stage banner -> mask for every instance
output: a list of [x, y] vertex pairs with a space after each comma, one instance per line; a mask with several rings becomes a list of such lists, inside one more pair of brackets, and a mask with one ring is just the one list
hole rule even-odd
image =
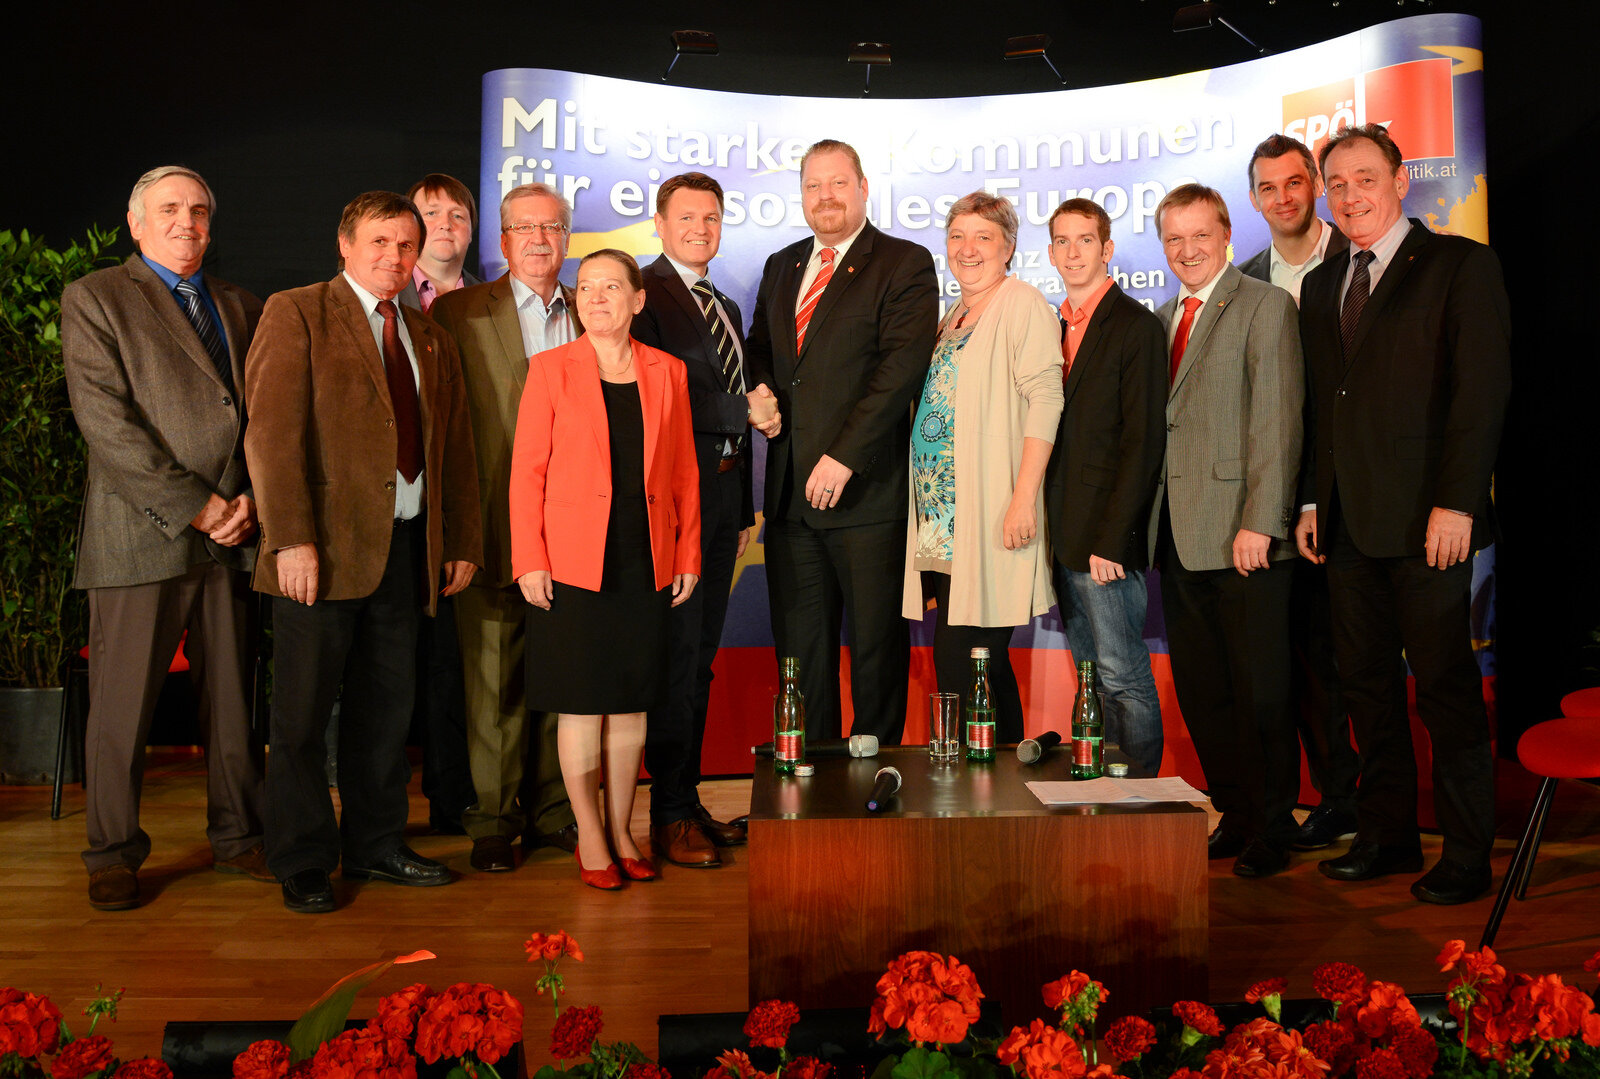
[[[1231, 208], [1233, 260], [1240, 263], [1269, 244], [1268, 228], [1249, 202], [1246, 166], [1255, 144], [1278, 131], [1317, 146], [1342, 125], [1385, 123], [1405, 154], [1412, 181], [1406, 209], [1431, 227], [1488, 242], [1480, 23], [1469, 15], [1430, 14], [1392, 22], [1312, 46], [1227, 67], [1123, 85], [1006, 96], [905, 100], [823, 98], [737, 94], [539, 69], [503, 69], [484, 75], [479, 246], [486, 278], [503, 274], [497, 206], [506, 190], [536, 180], [562, 190], [575, 208], [566, 280], [584, 253], [618, 247], [646, 263], [662, 251], [651, 220], [659, 183], [681, 171], [701, 171], [716, 177], [726, 191], [724, 234], [710, 276], [751, 315], [764, 261], [771, 253], [809, 234], [800, 209], [798, 166], [805, 148], [820, 138], [842, 139], [858, 149], [869, 183], [869, 217], [881, 230], [926, 245], [940, 274], [941, 304], [954, 303], [959, 288], [945, 267], [944, 216], [955, 199], [979, 188], [1012, 199], [1022, 219], [1013, 271], [1058, 304], [1063, 290], [1046, 257], [1048, 218], [1063, 199], [1088, 196], [1112, 217], [1115, 279], [1132, 297], [1153, 308], [1176, 294], [1156, 230], [1154, 209], [1167, 190], [1196, 180], [1220, 189]], [[749, 770], [748, 746], [770, 736], [770, 699], [776, 684], [760, 533], [739, 563], [713, 693], [706, 761], [708, 775]], [[1055, 611], [1016, 631], [1012, 650], [1031, 731], [1066, 728], [1076, 678]], [[1170, 684], [1158, 592], [1153, 575], [1147, 639], [1156, 662], [1168, 737], [1167, 770], [1195, 771]], [[915, 630], [907, 741], [925, 740], [924, 694], [932, 688], [931, 616]], [[1492, 674], [1492, 558], [1480, 554], [1474, 580], [1474, 631], [1486, 677]], [[757, 511], [765, 440], [757, 438]]]

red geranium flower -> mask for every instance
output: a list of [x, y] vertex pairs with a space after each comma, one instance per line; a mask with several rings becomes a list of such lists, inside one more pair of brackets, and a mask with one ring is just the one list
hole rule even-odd
[[1465, 941], [1458, 939], [1447, 942], [1437, 957], [1441, 972], [1450, 972], [1465, 954]]
[[550, 1041], [552, 1055], [560, 1060], [574, 1059], [587, 1054], [603, 1027], [602, 1009], [597, 1005], [581, 1008], [569, 1007], [560, 1014], [553, 1028]]
[[1121, 1061], [1133, 1061], [1151, 1048], [1156, 1043], [1156, 1030], [1152, 1024], [1140, 1016], [1130, 1015], [1115, 1020], [1107, 1030], [1104, 1039], [1104, 1044], [1108, 1053]]
[[912, 951], [895, 958], [877, 982], [876, 993], [869, 1016], [868, 1031], [877, 1035], [903, 1027], [913, 1040], [951, 1044], [963, 1040], [971, 1023], [979, 1017], [979, 1001], [983, 996], [970, 969], [956, 958], [925, 951]]
[[125, 1062], [114, 1074], [114, 1079], [173, 1079], [173, 1071], [162, 1059], [144, 1057]]
[[416, 1029], [417, 1022], [435, 995], [425, 983], [416, 983], [380, 999], [377, 1012], [368, 1022], [369, 1026], [381, 1030], [390, 1036], [406, 1039], [411, 1038]]
[[403, 1040], [385, 1034], [380, 1030], [368, 1027], [346, 1030], [321, 1045], [312, 1059], [309, 1074], [313, 1079], [416, 1079], [416, 1061]]
[[534, 933], [524, 944], [530, 962], [537, 960], [554, 961], [565, 955], [580, 962], [584, 959], [583, 953], [575, 941], [564, 930], [552, 934]]
[[1587, 972], [1594, 973], [1600, 973], [1600, 951], [1597, 951], [1594, 955], [1585, 961], [1582, 968]]
[[109, 1070], [115, 1062], [111, 1041], [103, 1035], [93, 1035], [76, 1039], [63, 1047], [50, 1064], [51, 1079], [80, 1079]]
[[1375, 981], [1369, 984], [1366, 999], [1359, 1002], [1354, 1015], [1356, 1024], [1362, 1034], [1371, 1039], [1382, 1039], [1392, 1028], [1420, 1025], [1420, 1017], [1401, 986], [1395, 983]]
[[1223, 1033], [1223, 1027], [1214, 1010], [1202, 1003], [1194, 1001], [1181, 1001], [1174, 1004], [1172, 1013], [1186, 1025], [1204, 1036], [1220, 1037]]
[[997, 1057], [1000, 1063], [1008, 1066], [1020, 1063], [1027, 1079], [1076, 1079], [1085, 1075], [1085, 1065], [1079, 1045], [1066, 1033], [1035, 1018], [1027, 1029], [1014, 1028], [997, 1049]]
[[284, 1043], [272, 1040], [262, 1040], [252, 1044], [234, 1058], [232, 1069], [233, 1079], [286, 1079], [290, 1069], [290, 1048]]
[[773, 1048], [785, 1047], [791, 1027], [800, 1019], [800, 1011], [793, 1003], [777, 1000], [769, 1000], [757, 1004], [750, 1012], [742, 1030], [750, 1039], [752, 1045]]
[[1314, 969], [1312, 976], [1313, 991], [1325, 999], [1340, 1005], [1353, 1003], [1360, 1000], [1366, 993], [1367, 981], [1365, 974], [1358, 968], [1348, 963], [1330, 962], [1321, 965]]
[[58, 1047], [61, 1015], [55, 1005], [48, 999], [10, 987], [0, 988], [0, 1057], [10, 1052], [15, 1052], [25, 1059], [54, 1053]]
[[523, 1038], [523, 1007], [516, 998], [488, 984], [463, 982], [449, 987], [429, 1001], [416, 1027], [416, 1051], [430, 1065], [442, 1058], [457, 1058], [470, 1055], [487, 1064], [495, 1064]]

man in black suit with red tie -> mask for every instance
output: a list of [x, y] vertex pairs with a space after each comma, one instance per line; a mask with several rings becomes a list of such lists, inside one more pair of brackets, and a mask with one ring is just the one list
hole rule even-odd
[[841, 731], [838, 639], [843, 617], [850, 642], [854, 730], [896, 744], [903, 734], [909, 660], [908, 625], [900, 613], [909, 493], [910, 408], [926, 377], [935, 338], [938, 309], [936, 273], [926, 248], [884, 234], [865, 220], [868, 186], [857, 153], [846, 143], [825, 139], [809, 148], [801, 161], [802, 209], [814, 235], [771, 255], [764, 269], [746, 353], [751, 377], [776, 391], [786, 430], [769, 445], [765, 488], [766, 560], [773, 627], [778, 654], [797, 658], [810, 738], [837, 737]]
[[1510, 385], [1509, 306], [1498, 261], [1489, 247], [1461, 237], [1434, 234], [1402, 212], [1410, 178], [1398, 147], [1383, 127], [1365, 124], [1333, 135], [1320, 152], [1329, 208], [1351, 245], [1307, 276], [1302, 295], [1301, 319], [1312, 401], [1310, 466], [1303, 480], [1304, 508], [1295, 531], [1301, 554], [1328, 566], [1336, 655], [1362, 756], [1356, 840], [1347, 854], [1321, 863], [1320, 870], [1334, 880], [1360, 880], [1422, 869], [1416, 811], [1417, 779], [1407, 711], [1406, 664], [1415, 675], [1417, 707], [1432, 742], [1435, 808], [1444, 840], [1442, 859], [1410, 888], [1418, 900], [1443, 904], [1467, 902], [1488, 890], [1494, 825], [1493, 761], [1480, 672], [1471, 647], [1469, 615], [1472, 552], [1493, 540], [1491, 480]]
[[664, 254], [644, 269], [645, 305], [632, 322], [634, 338], [679, 357], [686, 366], [700, 478], [702, 567], [701, 587], [671, 611], [671, 667], [667, 706], [649, 713], [645, 760], [652, 777], [651, 817], [653, 850], [678, 866], [710, 867], [722, 864], [716, 848], [745, 842], [744, 827], [715, 820], [700, 802], [697, 789], [713, 664], [723, 629], [735, 564], [751, 539], [754, 523], [749, 426], [753, 424], [770, 436], [779, 430], [776, 399], [765, 385], [753, 386], [744, 372], [742, 321], [737, 305], [713, 286], [708, 273], [720, 246], [724, 191], [714, 178], [694, 171], [667, 179], [658, 192], [655, 224]]

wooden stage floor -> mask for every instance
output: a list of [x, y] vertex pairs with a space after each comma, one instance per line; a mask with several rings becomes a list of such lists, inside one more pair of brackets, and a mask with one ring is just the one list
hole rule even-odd
[[[141, 875], [146, 904], [130, 912], [100, 914], [87, 905], [82, 792], [69, 787], [60, 821], [49, 820], [49, 788], [0, 788], [0, 983], [51, 996], [76, 1030], [96, 984], [127, 988], [119, 1022], [108, 1029], [123, 1059], [158, 1054], [166, 1020], [291, 1018], [339, 976], [380, 958], [427, 948], [439, 959], [392, 972], [357, 999], [355, 1016], [369, 1015], [377, 996], [419, 979], [438, 987], [462, 980], [491, 982], [517, 995], [527, 1007], [526, 1045], [532, 1067], [548, 1061], [549, 1002], [532, 991], [538, 968], [526, 963], [522, 943], [532, 931], [568, 930], [588, 957], [566, 968], [570, 1002], [605, 1007], [604, 1040], [632, 1040], [654, 1055], [658, 1014], [744, 1010], [746, 1002], [746, 859], [738, 848], [715, 870], [664, 869], [661, 880], [606, 894], [581, 886], [570, 856], [540, 851], [512, 874], [482, 875], [469, 870], [467, 839], [426, 834], [427, 806], [412, 784], [412, 846], [458, 870], [460, 880], [448, 888], [409, 890], [381, 883], [337, 884], [342, 906], [331, 915], [311, 916], [287, 913], [276, 886], [213, 873], [204, 836], [204, 765], [192, 754], [153, 755], [145, 786], [143, 821], [155, 848]], [[1226, 862], [1211, 865], [1210, 999], [1237, 1000], [1260, 977], [1287, 975], [1291, 996], [1310, 995], [1310, 971], [1320, 962], [1339, 958], [1418, 993], [1443, 989], [1433, 958], [1445, 939], [1478, 942], [1492, 897], [1451, 909], [1413, 902], [1407, 877], [1339, 886], [1316, 873], [1317, 855], [1300, 855], [1287, 873], [1258, 882], [1232, 877]], [[1559, 789], [1528, 901], [1511, 905], [1497, 948], [1508, 969], [1561, 974], [1584, 985], [1580, 965], [1600, 944], [1600, 788], [1569, 782]], [[1534, 784], [1514, 763], [1502, 762], [1501, 834], [1495, 857], [1496, 884], [1509, 861]], [[748, 808], [749, 780], [704, 783], [701, 794], [714, 814], [725, 819]], [[635, 836], [647, 835], [648, 788], [636, 806]], [[1424, 837], [1429, 862], [1438, 856], [1438, 837]]]

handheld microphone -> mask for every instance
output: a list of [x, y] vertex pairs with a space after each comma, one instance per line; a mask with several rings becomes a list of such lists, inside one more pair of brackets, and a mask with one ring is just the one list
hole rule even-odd
[[1052, 730], [1043, 732], [1037, 738], [1024, 740], [1017, 745], [1016, 753], [1019, 763], [1032, 764], [1037, 762], [1050, 750], [1062, 743], [1062, 735], [1058, 732]]
[[901, 774], [893, 767], [885, 767], [878, 770], [873, 788], [865, 805], [869, 812], [879, 812], [885, 807], [888, 801], [901, 787]]
[[[852, 735], [848, 739], [820, 740], [808, 743], [806, 747], [806, 758], [866, 758], [877, 757], [879, 750], [879, 739], [872, 735]], [[774, 757], [774, 746], [771, 741], [750, 748], [755, 757], [770, 758]]]

